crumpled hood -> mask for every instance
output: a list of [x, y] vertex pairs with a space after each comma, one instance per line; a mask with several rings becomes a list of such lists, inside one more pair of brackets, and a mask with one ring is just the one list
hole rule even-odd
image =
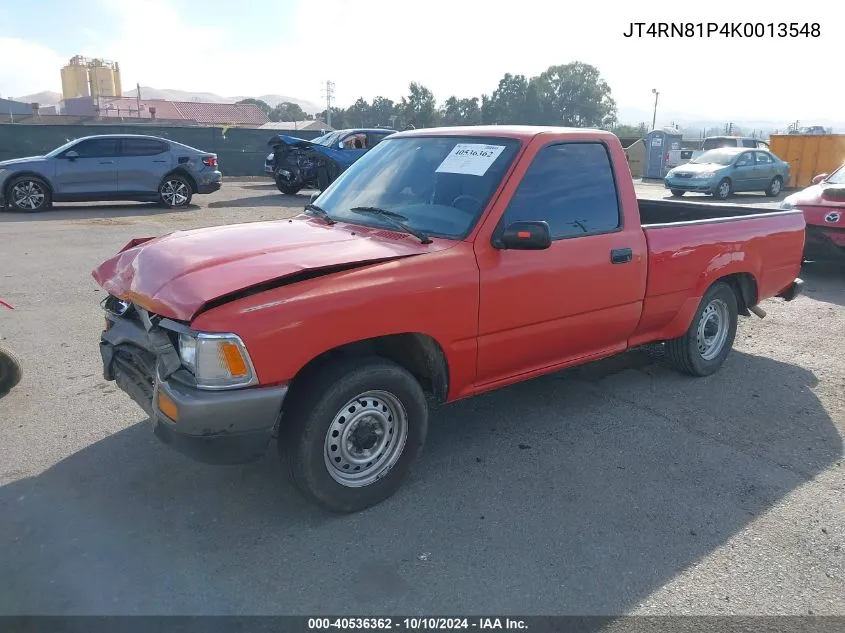
[[29, 156], [31, 157], [16, 158], [3, 161], [0, 161], [0, 168], [12, 166], [23, 163], [36, 162], [42, 162], [46, 160], [46, 156]]
[[119, 253], [92, 271], [93, 278], [112, 295], [135, 302], [154, 313], [177, 320], [190, 321], [207, 302], [265, 283], [283, 279], [300, 272], [327, 269], [327, 273], [341, 266], [371, 263], [443, 250], [454, 244], [450, 241], [434, 239], [430, 244], [421, 244], [412, 237], [383, 230], [343, 224], [327, 225], [318, 220], [301, 216], [293, 219], [223, 226], [176, 232], [158, 238], [133, 240]]

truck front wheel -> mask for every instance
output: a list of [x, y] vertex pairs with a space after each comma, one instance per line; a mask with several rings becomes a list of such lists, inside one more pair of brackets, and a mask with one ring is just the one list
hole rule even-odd
[[294, 385], [281, 420], [278, 449], [287, 463], [292, 482], [306, 498], [329, 510], [337, 512], [355, 512], [377, 504], [395, 493], [404, 481], [423, 446], [427, 434], [428, 412], [422, 388], [410, 372], [392, 361], [376, 357], [347, 359], [324, 366]]
[[730, 286], [723, 282], [717, 282], [705, 293], [688, 330], [683, 336], [666, 342], [667, 354], [673, 365], [681, 372], [698, 377], [710, 375], [721, 367], [732, 347], [737, 330], [738, 312], [736, 295]]

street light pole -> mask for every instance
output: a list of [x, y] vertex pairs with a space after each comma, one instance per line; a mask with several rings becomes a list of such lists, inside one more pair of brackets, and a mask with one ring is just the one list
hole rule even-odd
[[656, 89], [652, 89], [652, 93], [655, 95], [654, 108], [653, 117], [652, 130], [654, 130], [656, 125], [656, 113], [659, 94], [659, 93]]

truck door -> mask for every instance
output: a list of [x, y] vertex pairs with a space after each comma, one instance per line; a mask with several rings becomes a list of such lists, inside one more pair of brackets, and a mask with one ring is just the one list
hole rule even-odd
[[614, 173], [606, 144], [595, 142], [554, 142], [539, 149], [508, 202], [499, 228], [516, 221], [545, 220], [550, 226], [553, 242], [548, 250], [498, 250], [486, 238], [474, 243], [480, 271], [480, 293], [477, 384], [488, 383], [597, 354], [624, 349], [640, 318], [647, 274], [646, 240], [638, 221], [625, 226], [615, 178], [631, 178], [626, 169]]

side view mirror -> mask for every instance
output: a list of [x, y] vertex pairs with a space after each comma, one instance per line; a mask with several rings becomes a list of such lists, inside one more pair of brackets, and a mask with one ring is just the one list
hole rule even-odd
[[812, 179], [811, 183], [814, 185], [818, 184], [824, 180], [826, 179], [829, 174], [825, 173], [824, 173], [817, 175]]
[[72, 150], [65, 153], [64, 157], [71, 161], [73, 161], [79, 157], [79, 155], [76, 151]]
[[511, 223], [506, 227], [495, 245], [499, 248], [513, 250], [541, 250], [548, 249], [552, 243], [549, 225], [544, 221], [521, 221]]
[[344, 148], [344, 144], [342, 141], [338, 143], [338, 147], [339, 149], [343, 149]]
[[313, 203], [316, 198], [320, 195], [320, 192], [314, 191], [316, 192], [312, 192], [309, 199], [309, 203]]

